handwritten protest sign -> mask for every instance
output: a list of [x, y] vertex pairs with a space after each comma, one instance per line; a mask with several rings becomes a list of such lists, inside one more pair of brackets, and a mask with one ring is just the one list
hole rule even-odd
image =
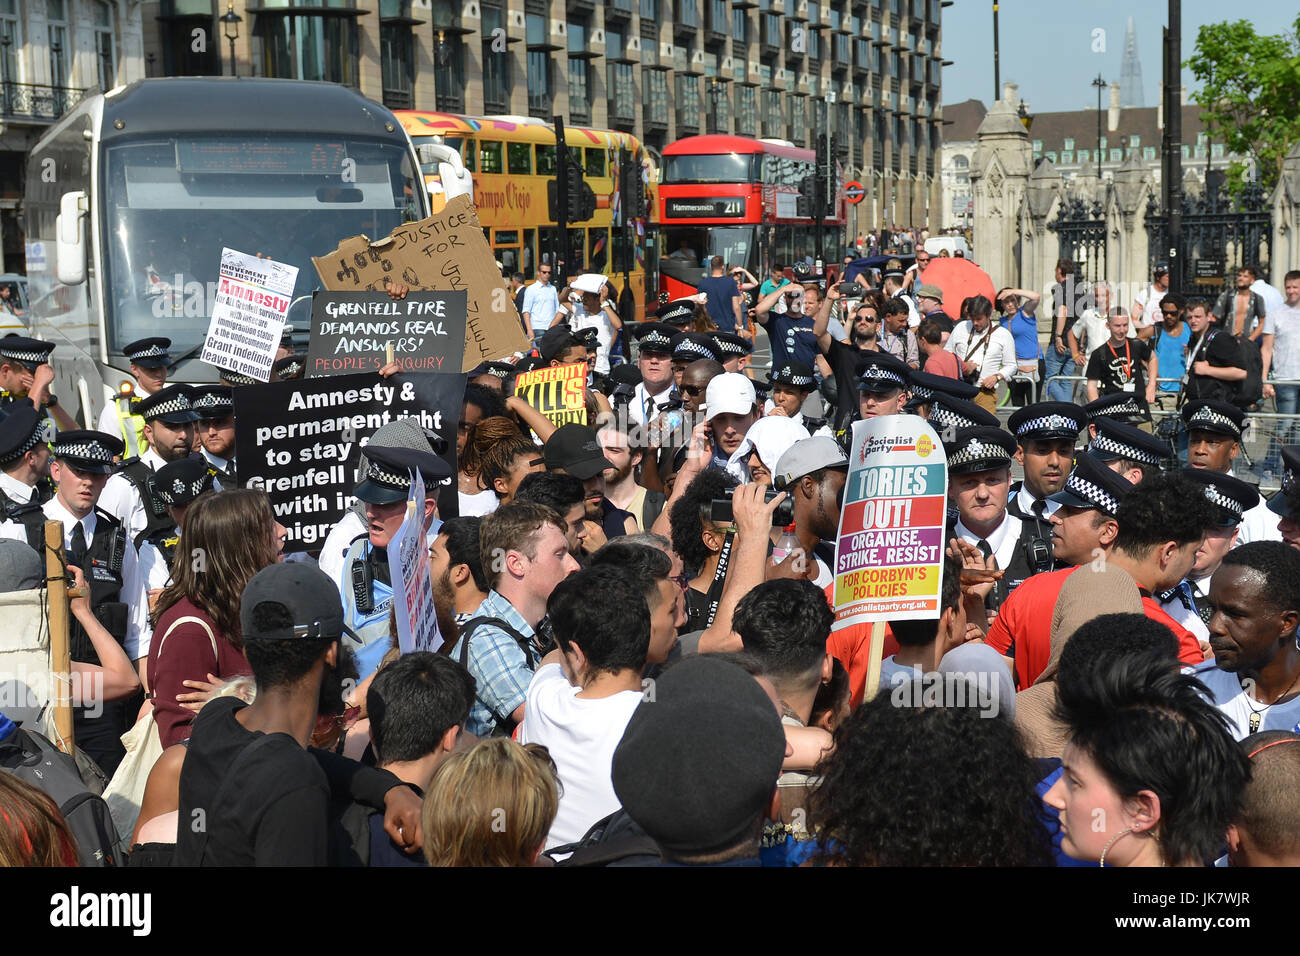
[[519, 374], [516, 379], [516, 394], [531, 406], [546, 415], [557, 427], [570, 423], [587, 424], [585, 393], [587, 366], [584, 362], [566, 365], [543, 368]]
[[210, 323], [201, 357], [202, 361], [266, 381], [270, 375], [299, 270], [293, 266], [223, 248], [220, 273]]
[[235, 439], [242, 485], [267, 491], [278, 521], [287, 529], [286, 552], [317, 549], [348, 507], [356, 484], [356, 469], [363, 447], [378, 428], [398, 418], [413, 418], [440, 439], [445, 450], [440, 456], [456, 475], [456, 439], [466, 379], [462, 373], [400, 374], [384, 379], [370, 373], [244, 386], [234, 389], [234, 411], [239, 424]]
[[435, 611], [430, 574], [428, 546], [424, 528], [425, 502], [426, 493], [422, 475], [417, 471], [407, 501], [406, 516], [391, 540], [387, 549], [400, 651], [404, 654], [414, 651], [437, 651], [442, 642]]
[[940, 614], [947, 480], [946, 456], [941, 443], [929, 424], [917, 416], [882, 416], [854, 423], [848, 476], [844, 491], [835, 562], [835, 630], [858, 623], [937, 618]]
[[330, 291], [383, 291], [388, 281], [405, 284], [413, 290], [462, 291], [467, 294], [463, 372], [485, 361], [499, 359], [529, 347], [513, 297], [495, 264], [494, 256], [484, 236], [471, 198], [457, 195], [440, 212], [424, 220], [399, 227], [387, 237], [373, 242], [364, 235], [345, 240], [331, 253], [313, 260], [324, 288]]
[[466, 292], [412, 292], [403, 300], [395, 300], [381, 292], [318, 292], [313, 296], [312, 326], [306, 361], [306, 377], [376, 371], [386, 363], [386, 347], [392, 345], [396, 361], [407, 372], [460, 372], [463, 360]]

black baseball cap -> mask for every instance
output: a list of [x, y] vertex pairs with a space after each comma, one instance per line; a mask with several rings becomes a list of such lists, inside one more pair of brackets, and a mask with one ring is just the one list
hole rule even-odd
[[[340, 593], [334, 581], [316, 566], [298, 562], [273, 563], [256, 574], [248, 581], [242, 593], [240, 611], [241, 635], [244, 642], [275, 641], [302, 639], [340, 639], [344, 633], [353, 634], [345, 625]], [[292, 623], [271, 627], [258, 625], [259, 611], [273, 607], [286, 612]]]
[[568, 423], [556, 430], [545, 443], [542, 449], [547, 471], [561, 470], [584, 481], [602, 473], [606, 469], [615, 466], [604, 456], [595, 431], [587, 426], [575, 423]]

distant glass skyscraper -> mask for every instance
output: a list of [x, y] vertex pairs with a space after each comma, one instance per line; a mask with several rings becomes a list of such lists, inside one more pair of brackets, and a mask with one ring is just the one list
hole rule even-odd
[[1130, 16], [1127, 21], [1120, 84], [1120, 108], [1141, 108], [1145, 106], [1141, 67], [1138, 52], [1134, 18]]

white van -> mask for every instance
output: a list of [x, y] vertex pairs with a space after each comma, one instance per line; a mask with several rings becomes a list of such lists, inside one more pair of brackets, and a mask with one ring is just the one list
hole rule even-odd
[[956, 256], [957, 251], [961, 251], [963, 257], [973, 259], [971, 248], [963, 236], [957, 236], [945, 235], [927, 238], [924, 245], [925, 251], [932, 256], [938, 256], [942, 251], [946, 250], [950, 256]]

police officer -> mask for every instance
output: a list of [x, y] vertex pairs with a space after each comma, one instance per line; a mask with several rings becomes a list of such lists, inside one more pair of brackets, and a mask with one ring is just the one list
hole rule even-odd
[[1196, 555], [1196, 562], [1188, 576], [1176, 586], [1155, 595], [1164, 611], [1201, 641], [1209, 641], [1208, 623], [1214, 611], [1208, 599], [1211, 577], [1221, 564], [1225, 555], [1236, 545], [1243, 516], [1260, 503], [1260, 496], [1254, 487], [1234, 477], [1205, 470], [1206, 469], [1184, 469], [1185, 475], [1204, 488], [1205, 497], [1214, 504], [1217, 517], [1216, 525], [1208, 531]]
[[436, 514], [437, 483], [451, 475], [448, 466], [432, 452], [405, 448], [376, 446], [373, 441], [364, 448], [369, 466], [354, 493], [358, 500], [365, 503], [365, 532], [353, 539], [344, 556], [341, 578], [336, 579], [342, 596], [345, 626], [352, 632], [346, 637], [357, 656], [359, 679], [363, 681], [374, 672], [390, 646], [389, 619], [394, 594], [386, 549], [406, 516], [406, 503], [413, 484], [412, 474], [418, 470], [424, 480], [426, 491], [423, 514], [423, 526], [426, 531]]
[[[1078, 435], [1088, 424], [1086, 414], [1077, 404], [1056, 402], [1041, 402], [1025, 406], [1011, 416], [1008, 425], [1017, 442], [1016, 460], [1022, 465], [1024, 477], [1022, 481], [1012, 486], [1008, 509], [1009, 513], [1030, 524], [1050, 556], [1051, 550], [1051, 528], [1050, 517], [1061, 505], [1048, 499], [1063, 488], [1073, 466]], [[1049, 566], [1034, 569], [1038, 571], [1051, 570]]]
[[147, 449], [143, 435], [144, 421], [134, 410], [139, 401], [166, 387], [171, 358], [169, 352], [171, 340], [164, 337], [150, 337], [131, 342], [122, 349], [129, 362], [134, 383], [124, 382], [113, 402], [106, 406], [98, 419], [97, 427], [100, 432], [119, 436], [124, 444], [126, 457], [138, 457]]
[[53, 437], [56, 423], [59, 428], [75, 429], [78, 425], [58, 404], [58, 399], [48, 390], [55, 376], [49, 361], [55, 344], [27, 337], [12, 335], [0, 338], [0, 412], [8, 413], [15, 404], [28, 399], [49, 423], [46, 436]]
[[911, 369], [909, 376], [909, 396], [904, 411], [929, 419], [929, 411], [935, 395], [940, 393], [969, 402], [979, 393], [979, 388], [962, 380], [923, 372]]
[[645, 425], [654, 421], [661, 410], [681, 400], [674, 385], [672, 369], [672, 341], [678, 330], [662, 321], [638, 325], [632, 333], [638, 344], [638, 366], [643, 380], [637, 385], [628, 409], [630, 420], [637, 425]]
[[[67, 562], [83, 570], [93, 613], [138, 667], [148, 652], [148, 608], [134, 550], [120, 521], [97, 505], [124, 444], [113, 435], [87, 430], [62, 431], [53, 442], [51, 471], [58, 493], [41, 508], [20, 509], [0, 530], [5, 537], [21, 537], [43, 552], [43, 528], [46, 520], [62, 521]], [[74, 727], [77, 743], [110, 777], [125, 753], [119, 738], [127, 728], [128, 702], [118, 701], [74, 709]], [[71, 659], [92, 664], [101, 663], [85, 630], [75, 620], [70, 623]]]
[[1029, 553], [1033, 531], [1018, 518], [1007, 513], [1010, 484], [1010, 467], [1016, 448], [1015, 438], [1000, 428], [978, 426], [958, 430], [953, 440], [944, 443], [948, 458], [949, 484], [949, 503], [958, 511], [953, 534], [977, 548], [986, 558], [992, 556], [1004, 573], [985, 602], [988, 610], [996, 610], [1011, 592], [1032, 574], [1038, 555]]
[[[1216, 400], [1201, 400], [1186, 403], [1180, 413], [1188, 434], [1188, 466], [1234, 476], [1233, 463], [1240, 452], [1245, 413], [1233, 404]], [[1237, 543], [1242, 544], [1262, 540], [1282, 541], [1274, 513], [1269, 511], [1265, 502], [1257, 502], [1243, 517], [1238, 530]]]
[[1109, 469], [1123, 476], [1133, 484], [1139, 484], [1147, 475], [1161, 471], [1170, 455], [1170, 448], [1167, 442], [1134, 426], [1105, 417], [1094, 417], [1087, 426], [1091, 436], [1087, 450], [1106, 465]]
[[305, 368], [304, 356], [299, 353], [291, 353], [273, 362], [272, 368], [275, 381], [288, 381], [302, 378]]
[[751, 341], [735, 333], [718, 331], [711, 334], [722, 356], [721, 361], [724, 367], [725, 371], [745, 373], [754, 349]]
[[194, 386], [191, 396], [191, 407], [198, 419], [195, 426], [198, 449], [220, 485], [219, 490], [237, 488], [235, 457], [235, 422], [233, 414], [233, 388], [227, 385]]
[[868, 353], [862, 362], [858, 385], [859, 399], [858, 416], [863, 420], [885, 415], [900, 414], [907, 401], [911, 370], [899, 359], [887, 352]]
[[141, 532], [133, 542], [138, 551], [141, 578], [150, 595], [167, 585], [179, 543], [180, 527], [189, 504], [202, 495], [214, 491], [214, 478], [212, 470], [202, 458], [189, 457], [165, 464], [154, 474], [153, 491], [164, 504], [171, 521], [170, 527], [156, 529], [153, 533]]
[[999, 424], [996, 416], [970, 401], [941, 392], [933, 392], [930, 399], [928, 420], [939, 433], [941, 440], [948, 441], [955, 440], [955, 433], [960, 429], [980, 426], [998, 428]]
[[1146, 426], [1141, 430], [1150, 432], [1151, 426], [1151, 419], [1149, 408], [1139, 403], [1131, 393], [1119, 392], [1100, 397], [1082, 406], [1090, 419], [1105, 417], [1137, 426]]
[[133, 540], [143, 532], [148, 536], [174, 525], [164, 503], [153, 493], [153, 473], [169, 462], [188, 457], [193, 449], [195, 438], [194, 424], [198, 417], [191, 407], [191, 386], [176, 384], [164, 388], [143, 400], [136, 407], [136, 411], [145, 421], [144, 437], [148, 448], [140, 457], [127, 459], [109, 479], [102, 496], [100, 507], [123, 522], [129, 538]]
[[11, 405], [9, 414], [0, 421], [0, 499], [6, 512], [31, 504], [39, 508], [50, 496], [44, 492], [51, 487], [48, 481], [50, 454], [46, 438], [46, 422], [29, 402]]

